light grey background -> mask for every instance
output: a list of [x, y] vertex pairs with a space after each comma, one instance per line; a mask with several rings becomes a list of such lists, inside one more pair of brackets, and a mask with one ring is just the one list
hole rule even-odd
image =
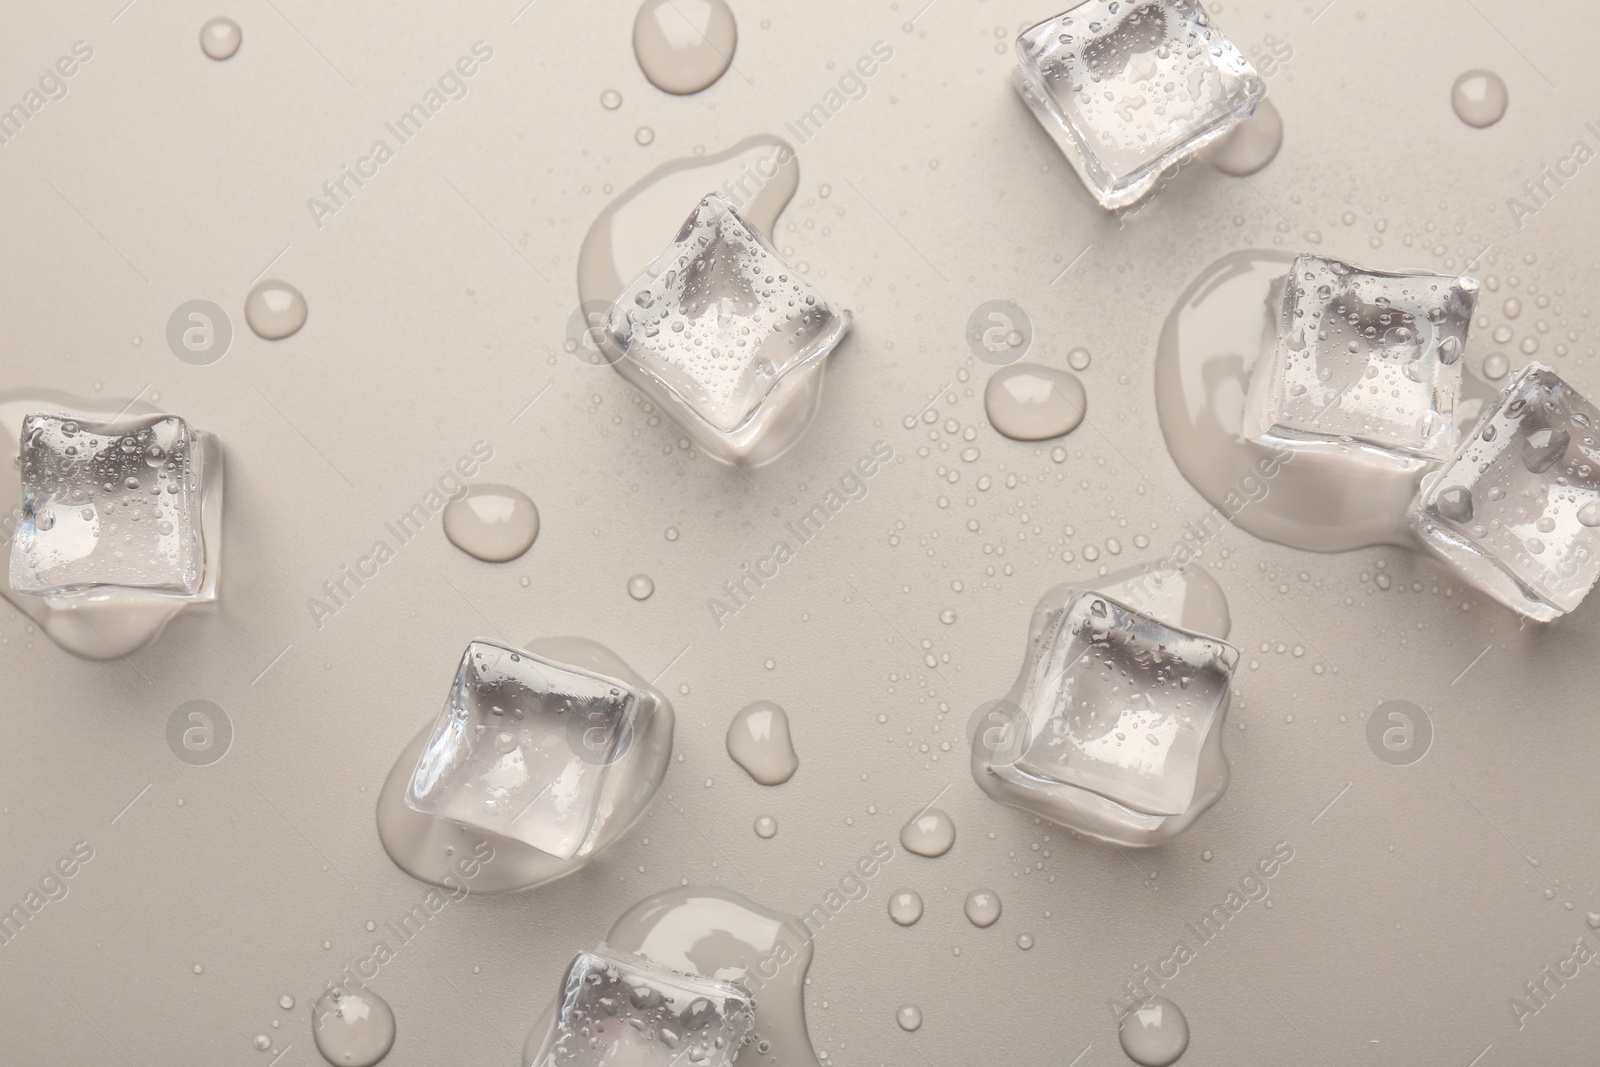
[[[703, 95], [672, 99], [645, 83], [628, 49], [632, 2], [391, 3], [8, 0], [0, 17], [0, 104], [11, 105], [78, 39], [95, 55], [0, 154], [0, 348], [4, 385], [151, 399], [221, 436], [227, 449], [226, 563], [216, 610], [185, 612], [156, 644], [121, 663], [79, 661], [0, 608], [5, 743], [0, 746], [0, 900], [9, 906], [79, 840], [95, 857], [0, 955], [0, 1062], [314, 1064], [309, 1003], [425, 890], [390, 864], [373, 830], [376, 790], [405, 741], [438, 710], [462, 646], [475, 636], [589, 635], [607, 643], [675, 700], [680, 760], [636, 833], [581, 874], [540, 891], [452, 905], [373, 982], [400, 1020], [392, 1065], [509, 1064], [569, 958], [640, 897], [681, 880], [718, 882], [795, 913], [815, 905], [859, 857], [935, 796], [959, 826], [955, 850], [933, 862], [902, 853], [819, 937], [807, 1002], [815, 1045], [831, 1064], [1124, 1064], [1106, 1000], [1185, 937], [1199, 954], [1167, 988], [1194, 1029], [1187, 1065], [1528, 1064], [1586, 1061], [1600, 1032], [1600, 980], [1588, 966], [1519, 1031], [1506, 1001], [1590, 932], [1584, 916], [1597, 908], [1594, 603], [1553, 627], [1526, 626], [1429, 560], [1389, 548], [1318, 557], [1228, 533], [1205, 556], [1230, 599], [1242, 664], [1226, 743], [1235, 778], [1224, 800], [1175, 845], [1139, 855], [1084, 841], [986, 800], [969, 778], [962, 731], [969, 712], [1011, 685], [1033, 603], [1049, 585], [1162, 556], [1207, 509], [1171, 463], [1155, 422], [1151, 368], [1162, 317], [1200, 267], [1236, 248], [1306, 246], [1381, 267], [1464, 268], [1495, 278], [1468, 364], [1501, 347], [1521, 363], [1523, 338], [1592, 397], [1599, 164], [1591, 163], [1519, 231], [1504, 202], [1600, 121], [1589, 6], [1473, 0], [1212, 4], [1224, 31], [1255, 56], [1287, 41], [1294, 55], [1268, 82], [1288, 128], [1280, 159], [1248, 182], [1194, 167], [1125, 223], [1099, 211], [1007, 85], [1014, 33], [1055, 10], [1028, 0], [733, 2], [742, 31], [734, 70]], [[858, 322], [831, 364], [823, 411], [797, 450], [748, 478], [681, 451], [671, 424], [651, 426], [620, 377], [563, 352], [579, 241], [609, 197], [666, 159], [784, 129], [881, 38], [895, 57], [801, 152], [801, 188], [774, 237]], [[482, 439], [496, 451], [481, 478], [521, 486], [542, 508], [543, 533], [520, 561], [482, 565], [449, 546], [435, 522], [318, 630], [306, 602]], [[962, 332], [971, 309], [1012, 298], [1032, 314], [1035, 358], [1062, 367], [1072, 346], [1089, 348], [1089, 423], [1065, 440], [1066, 462], [991, 432]], [[901, 456], [735, 618], [716, 628], [704, 603], [880, 438]], [[454, 102], [319, 231], [304, 204], [478, 39], [495, 52]], [[761, 697], [790, 710], [802, 768], [784, 787], [759, 788], [726, 758], [721, 738], [734, 710]], [[163, 343], [169, 313], [191, 299], [212, 299], [233, 317], [232, 350], [210, 367], [181, 363]], [[1416, 701], [1433, 719], [1433, 750], [1411, 767], [1388, 766], [1368, 748], [1366, 714], [1388, 699]], [[192, 699], [214, 700], [233, 720], [232, 751], [212, 766], [185, 765], [167, 747], [168, 715]], [[311, 319], [293, 339], [263, 343], [242, 324], [243, 296], [267, 269], [306, 293]], [[1184, 932], [1280, 841], [1296, 857], [1209, 946]], [[1475, 65], [1503, 74], [1513, 102], [1500, 126], [1472, 131], [1450, 112], [1450, 83]], [[222, 65], [203, 57], [196, 35], [216, 13], [243, 24], [243, 48]], [[1005, 916], [988, 931], [966, 923], [960, 901], [978, 885], [998, 890]], [[909, 930], [888, 922], [884, 899], [899, 884], [922, 892], [928, 915]], [[1509, 294], [1524, 300], [1509, 347], [1488, 343]], [[901, 1034], [892, 1015], [902, 1001], [924, 1009], [921, 1032]], [[634, 603], [624, 584], [637, 571], [656, 578], [655, 597]], [[761, 813], [781, 824], [770, 842], [750, 830]], [[932, 402], [936, 423], [902, 426]]]

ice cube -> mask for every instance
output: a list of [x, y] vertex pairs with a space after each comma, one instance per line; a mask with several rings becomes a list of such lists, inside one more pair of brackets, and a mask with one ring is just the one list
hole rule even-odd
[[569, 966], [557, 1011], [556, 1028], [533, 1067], [727, 1067], [733, 1063], [755, 1020], [751, 996], [736, 983], [679, 972], [641, 956], [602, 945], [592, 952], [580, 953]]
[[24, 418], [20, 441], [22, 516], [12, 540], [9, 578], [13, 591], [40, 596], [76, 596], [108, 589], [136, 590], [187, 600], [206, 599], [206, 556], [200, 511], [205, 472], [205, 438], [177, 416], [158, 414], [101, 422], [60, 414], [35, 413]]
[[1275, 348], [1255, 367], [1243, 427], [1244, 436], [1259, 439], [1353, 443], [1401, 458], [1440, 460], [1449, 455], [1457, 440], [1455, 409], [1461, 386], [1461, 362], [1478, 296], [1478, 283], [1470, 277], [1379, 273], [1311, 254], [1298, 256], [1284, 285]]
[[1215, 28], [1199, 0], [1089, 0], [1024, 32], [1016, 42], [1019, 64], [1016, 87], [1102, 206], [1109, 211], [1132, 204], [1151, 192], [1164, 172], [1252, 115], [1266, 93], [1265, 84], [1238, 49]]
[[850, 313], [836, 309], [755, 230], [723, 195], [712, 193], [699, 203], [672, 243], [621, 296], [610, 310], [607, 326], [610, 341], [621, 355], [616, 368], [661, 402], [710, 454], [730, 462], [762, 462], [772, 457], [765, 438], [775, 433], [791, 444], [814, 412], [823, 360], [850, 328]]
[[1034, 644], [1020, 704], [1029, 738], [1016, 762], [1016, 770], [1035, 778], [1087, 790], [1141, 814], [1174, 816], [1185, 813], [1194, 799], [1201, 750], [1227, 698], [1237, 658], [1236, 649], [1221, 640], [1177, 629], [1095, 591], [1076, 594], [1044, 624], [1041, 640]]
[[593, 849], [601, 789], [609, 768], [619, 760], [654, 713], [656, 697], [616, 679], [479, 638], [467, 646], [446, 703], [407, 787], [405, 802], [411, 809], [515, 840], [561, 859], [587, 854]]
[[1478, 588], [1528, 617], [1545, 622], [1576, 609], [1600, 575], [1600, 446], [1596, 440], [1600, 411], [1545, 365], [1533, 363], [1513, 379], [1446, 463], [1427, 477], [1409, 515], [1412, 527], [1435, 553], [1458, 568]]

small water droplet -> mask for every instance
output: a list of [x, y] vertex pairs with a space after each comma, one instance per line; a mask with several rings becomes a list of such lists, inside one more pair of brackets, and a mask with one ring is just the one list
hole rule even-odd
[[646, 600], [653, 594], [655, 587], [653, 580], [650, 576], [643, 574], [636, 574], [629, 579], [627, 585], [628, 594], [634, 599], [640, 601]]
[[913, 1032], [919, 1029], [922, 1024], [922, 1014], [918, 1006], [906, 1004], [899, 1007], [896, 1013], [896, 1021], [903, 1030]]
[[1462, 121], [1476, 128], [1492, 126], [1503, 118], [1509, 104], [1509, 93], [1505, 82], [1498, 74], [1482, 69], [1474, 69], [1461, 74], [1452, 86], [1451, 97], [1452, 107]]
[[206, 22], [202, 27], [200, 33], [200, 44], [205, 55], [214, 60], [221, 61], [231, 58], [238, 50], [242, 42], [242, 30], [238, 23], [227, 17], [217, 17]]
[[940, 809], [928, 808], [901, 828], [900, 839], [902, 846], [914, 854], [930, 858], [936, 858], [947, 853], [955, 843], [956, 829], [950, 817]]
[[921, 896], [912, 890], [903, 888], [895, 890], [888, 898], [888, 911], [892, 921], [901, 926], [909, 926], [914, 924], [923, 916], [924, 908]]
[[282, 281], [267, 279], [260, 282], [250, 290], [245, 302], [245, 318], [252, 331], [265, 340], [278, 340], [286, 338], [301, 330], [307, 319], [309, 307], [304, 297], [297, 288]]
[[776, 835], [778, 828], [776, 820], [770, 816], [763, 815], [756, 818], [754, 825], [754, 830], [758, 837], [769, 839]]
[[986, 928], [994, 924], [1001, 915], [1001, 903], [997, 893], [991, 889], [981, 888], [969, 892], [964, 904], [964, 911], [968, 919], [978, 928]]

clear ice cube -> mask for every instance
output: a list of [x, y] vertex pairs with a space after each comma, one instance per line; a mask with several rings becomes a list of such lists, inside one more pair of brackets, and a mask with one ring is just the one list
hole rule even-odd
[[836, 309], [757, 232], [722, 195], [713, 193], [700, 202], [673, 242], [615, 302], [606, 323], [611, 342], [622, 355], [617, 368], [626, 374], [631, 370], [664, 393], [675, 416], [725, 459], [738, 460], [752, 447], [763, 416], [777, 418], [772, 409], [804, 390], [785, 387], [819, 365], [850, 328], [849, 312]]
[[410, 781], [404, 800], [411, 809], [515, 840], [562, 859], [589, 852], [593, 846], [602, 785], [609, 768], [618, 761], [654, 711], [654, 697], [640, 693], [621, 681], [479, 638], [467, 646], [445, 705]]
[[1409, 516], [1413, 529], [1435, 553], [1458, 568], [1475, 585], [1513, 609], [1542, 622], [1576, 609], [1600, 575], [1600, 449], [1596, 436], [1600, 412], [1548, 367], [1533, 363], [1514, 378], [1447, 462], [1426, 478]]
[[755, 1022], [751, 996], [737, 983], [687, 974], [602, 944], [595, 951], [580, 953], [567, 969], [554, 1032], [534, 1067], [730, 1067]]
[[22, 515], [11, 544], [9, 579], [13, 591], [40, 596], [74, 596], [112, 588], [136, 590], [182, 599], [204, 599], [206, 563], [201, 511], [205, 458], [204, 438], [177, 416], [157, 414], [103, 422], [41, 412], [24, 418], [20, 442]]
[[1472, 277], [1379, 273], [1311, 254], [1298, 256], [1284, 284], [1275, 348], [1255, 366], [1243, 428], [1244, 436], [1291, 441], [1353, 442], [1402, 458], [1440, 460], [1449, 455], [1457, 440], [1455, 409], [1462, 382], [1462, 359], [1480, 288]]
[[1047, 622], [1033, 652], [1020, 705], [1029, 737], [1015, 768], [1030, 776], [1090, 791], [1145, 815], [1182, 815], [1194, 799], [1202, 746], [1227, 698], [1238, 652], [1222, 640], [1174, 628], [1099, 593], [1085, 592], [1074, 597]]
[[1164, 172], [1252, 115], [1266, 93], [1266, 86], [1239, 50], [1217, 29], [1198, 0], [1090, 0], [1025, 31], [1017, 40], [1019, 92], [1103, 207], [1112, 210], [1130, 205], [1150, 193]]

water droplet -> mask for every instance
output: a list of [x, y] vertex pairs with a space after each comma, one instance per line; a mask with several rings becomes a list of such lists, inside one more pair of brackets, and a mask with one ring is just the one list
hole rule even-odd
[[1001, 905], [1000, 898], [992, 889], [980, 888], [970, 892], [966, 898], [964, 905], [965, 916], [977, 927], [986, 928], [994, 924], [1001, 916]]
[[956, 833], [955, 825], [949, 816], [940, 809], [928, 808], [902, 828], [899, 838], [903, 847], [914, 854], [930, 858], [936, 858], [947, 853], [954, 844]]
[[652, 578], [644, 574], [633, 575], [628, 581], [627, 586], [628, 593], [633, 599], [641, 601], [648, 599], [654, 592], [655, 586]]
[[1474, 502], [1469, 489], [1464, 486], [1455, 486], [1442, 491], [1437, 498], [1436, 509], [1441, 516], [1450, 521], [1463, 524], [1471, 521], [1474, 513]]
[[792, 744], [787, 714], [779, 705], [766, 701], [756, 701], [736, 713], [727, 731], [726, 744], [730, 757], [758, 783], [769, 786], [782, 784], [791, 778], [800, 764]]
[[638, 10], [633, 29], [633, 45], [636, 58], [644, 74], [655, 86], [669, 93], [684, 95], [702, 91], [717, 81], [730, 66], [737, 46], [737, 27], [733, 12], [724, 0], [697, 0], [692, 4], [680, 4], [670, 0], [646, 0]]
[[758, 837], [769, 839], [776, 835], [778, 828], [776, 820], [770, 816], [763, 815], [756, 818], [754, 825], [754, 830]]
[[1499, 122], [1507, 110], [1509, 99], [1508, 87], [1501, 77], [1487, 70], [1475, 69], [1461, 74], [1452, 86], [1451, 99], [1452, 105], [1459, 118], [1470, 126], [1484, 128]]
[[317, 1049], [333, 1067], [372, 1067], [389, 1052], [395, 1039], [396, 1025], [392, 1009], [383, 999], [364, 986], [357, 992], [348, 992], [336, 987], [329, 990], [313, 1004], [313, 1034]]
[[909, 926], [914, 924], [923, 916], [924, 906], [920, 895], [913, 890], [902, 888], [894, 891], [888, 898], [888, 912], [893, 922], [901, 926]]
[[265, 279], [252, 288], [246, 298], [244, 310], [246, 320], [252, 331], [264, 339], [275, 340], [287, 338], [300, 330], [306, 321], [308, 313], [307, 302], [298, 289], [281, 280]]
[[615, 110], [621, 106], [623, 99], [620, 93], [615, 90], [609, 89], [603, 92], [600, 98], [600, 101], [603, 107], [608, 110]]
[[680, 533], [678, 528], [669, 526], [664, 530], [664, 536], [667, 541], [673, 542], [679, 539]]
[[197, 963], [192, 966], [192, 973], [199, 975], [203, 973], [205, 968], [200, 964]]
[[1578, 521], [1586, 527], [1593, 528], [1600, 527], [1600, 501], [1591, 501], [1580, 508], [1577, 514]]
[[281, 1009], [287, 1011], [293, 1009], [296, 1002], [293, 996], [286, 994], [280, 997], [278, 1002]]
[[485, 484], [472, 486], [444, 506], [442, 522], [445, 535], [457, 548], [485, 562], [504, 562], [520, 557], [533, 544], [540, 530], [539, 512], [533, 501], [518, 489], [502, 485]]
[[1024, 933], [1019, 935], [1016, 942], [1018, 948], [1024, 951], [1031, 950], [1035, 943], [1034, 939], [1031, 934]]
[[1165, 1067], [1176, 1062], [1187, 1049], [1189, 1034], [1187, 1021], [1180, 1009], [1166, 997], [1156, 996], [1146, 1001], [1123, 1017], [1119, 1030], [1119, 1037], [1125, 1053], [1141, 1067]]
[[1214, 167], [1231, 176], [1241, 177], [1255, 174], [1272, 162], [1281, 149], [1284, 129], [1282, 117], [1271, 100], [1267, 99], [1262, 102], [1253, 116], [1241, 123], [1215, 143], [1203, 150], [1204, 156]]
[[202, 27], [200, 33], [200, 44], [205, 55], [214, 60], [222, 61], [231, 58], [238, 50], [242, 42], [242, 30], [238, 23], [227, 17], [217, 17], [206, 22]]
[[269, 1051], [272, 1046], [272, 1040], [267, 1034], [257, 1034], [253, 1039], [252, 1043], [254, 1048], [261, 1051]]
[[985, 388], [984, 401], [987, 418], [998, 432], [1015, 440], [1028, 441], [1046, 440], [1069, 433], [1081, 423], [1086, 407], [1086, 393], [1081, 381], [1075, 375], [1057, 369], [1029, 363], [1017, 363], [998, 370], [990, 378]]
[[1510, 366], [1508, 358], [1503, 353], [1492, 353], [1485, 358], [1482, 365], [1482, 372], [1485, 378], [1497, 381], [1505, 378], [1509, 372]]
[[636, 131], [634, 137], [636, 143], [642, 146], [650, 145], [655, 140], [655, 134], [652, 128], [647, 126], [641, 126]]
[[903, 1030], [913, 1032], [919, 1029], [922, 1024], [922, 1014], [918, 1006], [906, 1004], [899, 1007], [896, 1013], [896, 1021]]

